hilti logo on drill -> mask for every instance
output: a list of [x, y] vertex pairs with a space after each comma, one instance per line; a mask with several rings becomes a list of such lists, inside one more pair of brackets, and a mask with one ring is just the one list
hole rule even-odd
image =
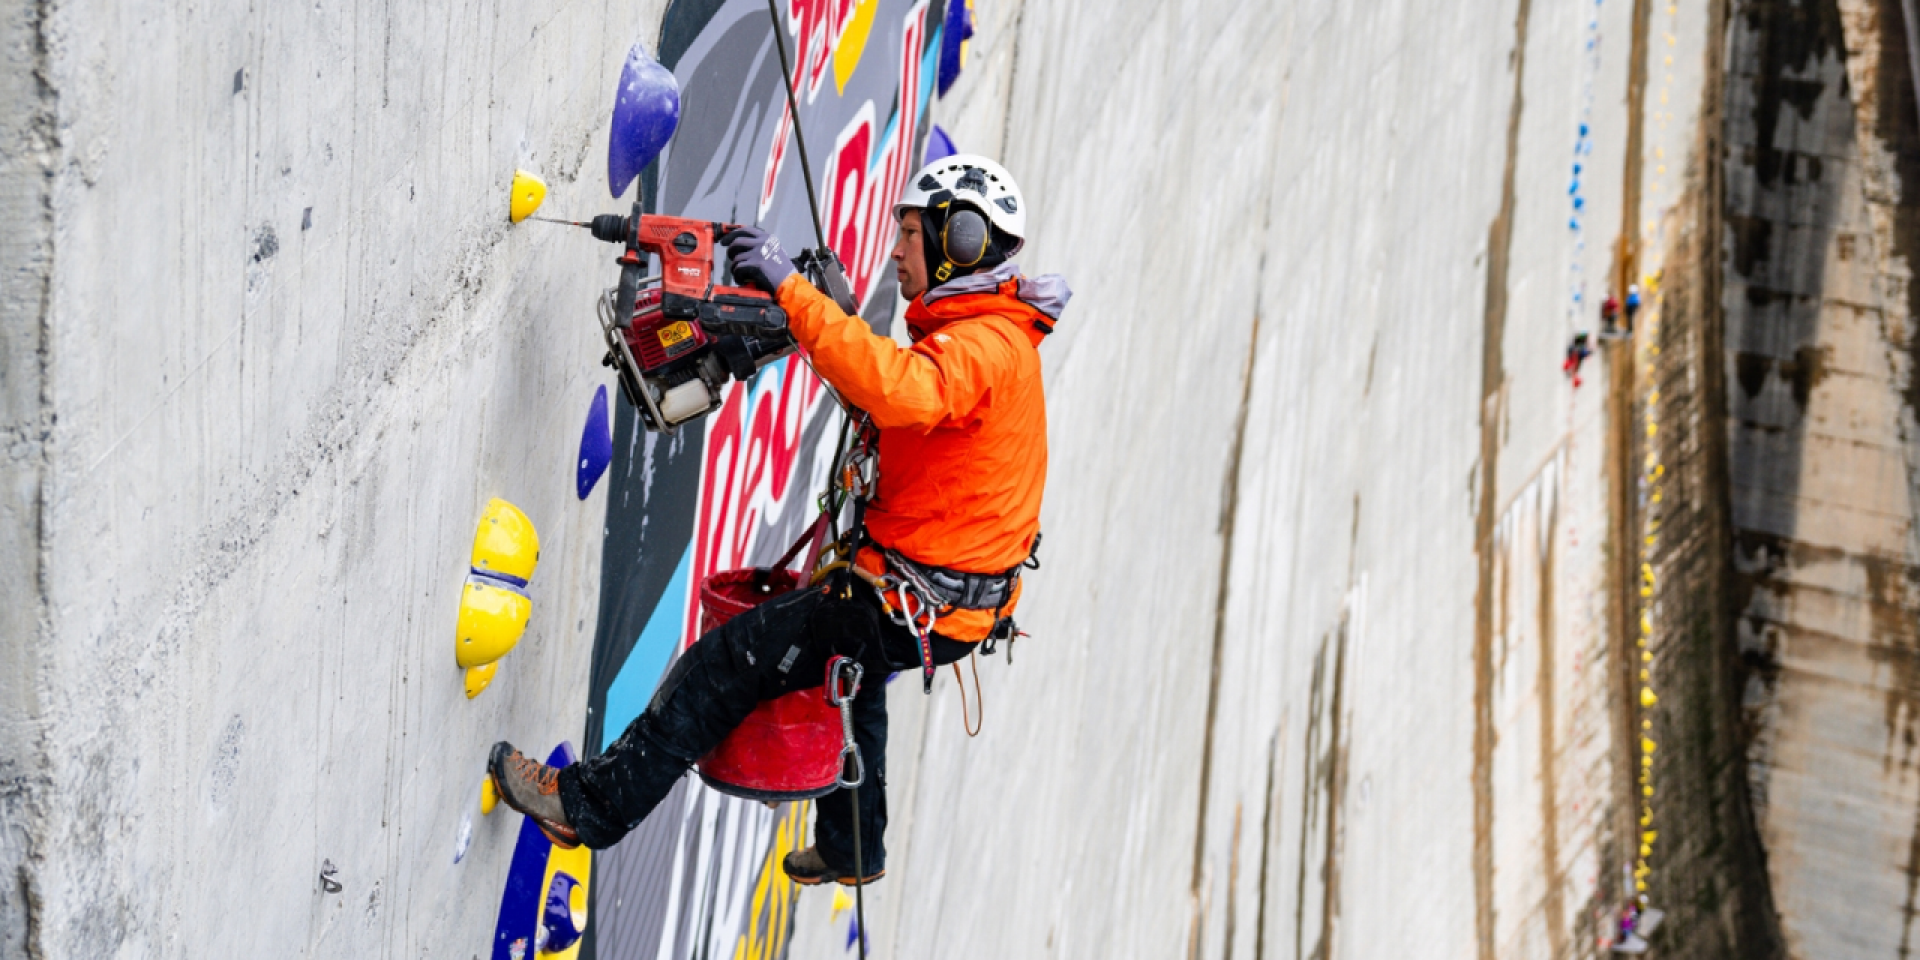
[[701, 271], [698, 266], [681, 265], [676, 267], [677, 271], [687, 276], [698, 279], [701, 275]]

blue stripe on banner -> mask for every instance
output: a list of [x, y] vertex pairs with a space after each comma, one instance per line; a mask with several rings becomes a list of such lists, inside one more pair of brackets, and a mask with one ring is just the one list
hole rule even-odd
[[692, 544], [691, 540], [639, 637], [607, 691], [601, 751], [605, 750], [645, 708], [666, 666], [671, 660], [681, 639], [682, 617], [688, 598]]

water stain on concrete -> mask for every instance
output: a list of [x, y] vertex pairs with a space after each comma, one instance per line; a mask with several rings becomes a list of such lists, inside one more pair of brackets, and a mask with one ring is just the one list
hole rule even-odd
[[1524, 105], [1525, 59], [1531, 0], [1519, 0], [1515, 19], [1512, 61], [1513, 88], [1507, 123], [1499, 210], [1489, 226], [1480, 399], [1480, 453], [1475, 475], [1479, 479], [1475, 519], [1475, 546], [1478, 564], [1473, 653], [1473, 704], [1474, 726], [1472, 788], [1474, 816], [1473, 868], [1477, 954], [1481, 960], [1495, 960], [1495, 893], [1493, 883], [1493, 811], [1492, 761], [1496, 737], [1492, 713], [1495, 544], [1494, 531], [1498, 512], [1498, 470], [1506, 379], [1503, 354], [1507, 306], [1520, 123]]

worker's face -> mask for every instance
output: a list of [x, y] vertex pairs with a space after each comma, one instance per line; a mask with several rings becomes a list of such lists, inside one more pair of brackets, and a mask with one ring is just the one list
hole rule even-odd
[[903, 298], [910, 301], [924, 293], [928, 289], [926, 260], [924, 255], [921, 213], [918, 209], [909, 209], [903, 212], [899, 224], [898, 238], [891, 255], [894, 262], [900, 291]]

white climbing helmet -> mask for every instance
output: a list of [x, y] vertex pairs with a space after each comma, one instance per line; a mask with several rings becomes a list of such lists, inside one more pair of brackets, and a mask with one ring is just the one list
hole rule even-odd
[[968, 202], [980, 208], [994, 227], [1015, 239], [1013, 248], [1003, 252], [1009, 257], [1024, 246], [1026, 209], [1023, 196], [1010, 174], [998, 163], [979, 155], [957, 154], [929, 163], [911, 177], [894, 209], [896, 220], [908, 209], [925, 209], [934, 195], [944, 192], [952, 194], [955, 200]]

